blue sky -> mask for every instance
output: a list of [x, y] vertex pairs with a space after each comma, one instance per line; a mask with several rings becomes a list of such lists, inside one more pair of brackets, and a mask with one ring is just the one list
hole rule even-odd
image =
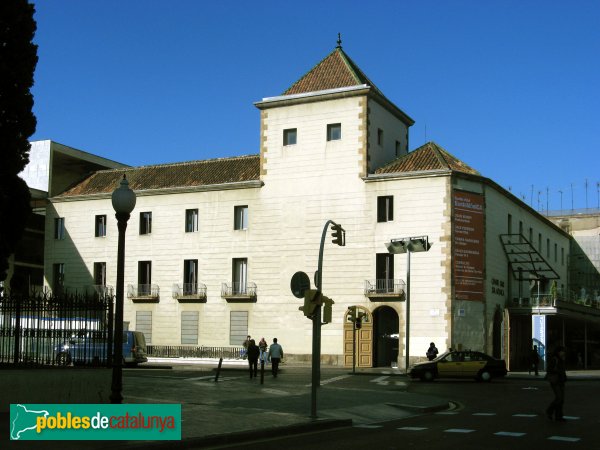
[[49, 139], [131, 165], [143, 165], [259, 153], [259, 113], [252, 102], [280, 94], [336, 47], [337, 32], [342, 32], [343, 48], [387, 97], [416, 121], [410, 132], [410, 149], [432, 140], [491, 179], [538, 208], [560, 209], [564, 209], [577, 208], [586, 207], [585, 179], [588, 183], [587, 207], [597, 207], [600, 172], [600, 2], [595, 0], [417, 1], [281, 1], [120, 0], [45, 0], [36, 2], [38, 61], [33, 90], [38, 127], [31, 140]]

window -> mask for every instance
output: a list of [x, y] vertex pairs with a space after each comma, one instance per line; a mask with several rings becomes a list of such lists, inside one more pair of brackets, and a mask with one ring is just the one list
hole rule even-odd
[[328, 124], [327, 127], [327, 141], [340, 140], [341, 138], [341, 123], [337, 123], [335, 124]]
[[95, 218], [95, 237], [105, 237], [106, 235], [106, 224], [107, 216], [105, 215], [96, 215]]
[[537, 248], [540, 255], [541, 257], [542, 251], [542, 238], [541, 233], [538, 233], [538, 244]]
[[59, 217], [54, 219], [54, 238], [60, 240], [64, 239], [65, 237], [65, 218]]
[[143, 333], [145, 338], [146, 344], [152, 344], [152, 311], [136, 311], [136, 326], [135, 330]]
[[561, 265], [564, 265], [565, 257], [565, 255], [564, 248], [561, 248]]
[[181, 345], [189, 344], [194, 345], [198, 345], [198, 335], [199, 315], [198, 311], [181, 311]]
[[554, 261], [557, 262], [558, 258], [557, 243], [555, 243], [554, 246]]
[[512, 234], [512, 215], [510, 214], [508, 214], [507, 221], [507, 227], [508, 231], [507, 232], [508, 234]]
[[198, 209], [188, 209], [186, 210], [185, 225], [185, 231], [189, 233], [190, 232], [197, 232], [199, 227], [198, 226]]
[[285, 129], [283, 132], [283, 145], [286, 146], [291, 145], [295, 145], [297, 141], [297, 130], [298, 129], [295, 128], [291, 129]]
[[377, 144], [381, 146], [383, 146], [383, 131], [382, 129], [378, 129], [377, 132]]
[[59, 294], [63, 292], [64, 288], [64, 263], [57, 263], [53, 265], [53, 279], [52, 277], [53, 282], [52, 289], [54, 294]]
[[248, 311], [230, 311], [230, 345], [240, 346], [245, 340], [248, 335]]
[[546, 243], [547, 257], [549, 260], [551, 252], [550, 240], [551, 239], [547, 238]]
[[140, 235], [150, 234], [151, 233], [152, 223], [152, 212], [141, 212], [140, 215]]
[[98, 286], [106, 286], [106, 263], [104, 262], [95, 262], [94, 265], [94, 284]]
[[138, 261], [138, 296], [146, 296], [151, 295], [151, 279], [152, 265], [151, 261]]
[[529, 231], [529, 243], [530, 243], [532, 247], [533, 245], [533, 230], [530, 226]]
[[393, 220], [393, 196], [378, 196], [377, 201], [377, 222], [388, 222]]
[[389, 253], [378, 253], [376, 256], [376, 288], [378, 293], [387, 293], [394, 292], [394, 255]]
[[395, 156], [398, 157], [401, 153], [401, 143], [399, 141], [395, 141]]
[[235, 295], [245, 295], [247, 292], [247, 258], [234, 258], [232, 262], [232, 293]]
[[234, 230], [244, 230], [248, 229], [248, 205], [242, 205], [240, 206], [234, 206]]
[[197, 258], [192, 260], [184, 260], [183, 291], [183, 295], [193, 295], [197, 293], [198, 267], [198, 262]]

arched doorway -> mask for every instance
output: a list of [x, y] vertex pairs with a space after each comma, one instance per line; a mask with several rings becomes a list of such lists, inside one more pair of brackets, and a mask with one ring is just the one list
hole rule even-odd
[[397, 364], [399, 347], [399, 317], [397, 312], [390, 306], [379, 306], [373, 313], [374, 337], [373, 355], [374, 367], [390, 367]]
[[356, 345], [355, 361], [356, 367], [373, 367], [373, 322], [371, 313], [365, 308], [361, 306], [356, 306], [357, 313], [362, 315], [361, 328], [355, 330], [352, 322], [348, 320], [350, 313], [350, 309], [346, 310], [344, 322], [344, 367], [353, 367], [353, 350]]

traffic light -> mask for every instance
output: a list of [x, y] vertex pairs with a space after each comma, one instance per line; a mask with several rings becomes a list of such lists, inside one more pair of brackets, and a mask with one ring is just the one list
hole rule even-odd
[[345, 246], [345, 230], [343, 230], [342, 226], [338, 224], [333, 224], [331, 225], [332, 233], [332, 239], [333, 237], [332, 243], [336, 244], [340, 246]]
[[331, 323], [332, 321], [332, 306], [335, 302], [333, 300], [325, 296], [322, 296], [321, 301], [322, 299], [323, 309], [322, 322], [325, 323]]
[[314, 315], [316, 307], [322, 304], [321, 297], [321, 293], [316, 290], [307, 289], [304, 294], [304, 306], [299, 307], [299, 310], [302, 311], [305, 316], [312, 319]]

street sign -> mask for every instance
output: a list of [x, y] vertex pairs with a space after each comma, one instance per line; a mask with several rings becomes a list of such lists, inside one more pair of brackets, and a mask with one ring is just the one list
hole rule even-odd
[[298, 298], [303, 298], [306, 290], [310, 289], [310, 280], [308, 276], [305, 272], [299, 271], [292, 276], [291, 281], [291, 290], [293, 295]]

